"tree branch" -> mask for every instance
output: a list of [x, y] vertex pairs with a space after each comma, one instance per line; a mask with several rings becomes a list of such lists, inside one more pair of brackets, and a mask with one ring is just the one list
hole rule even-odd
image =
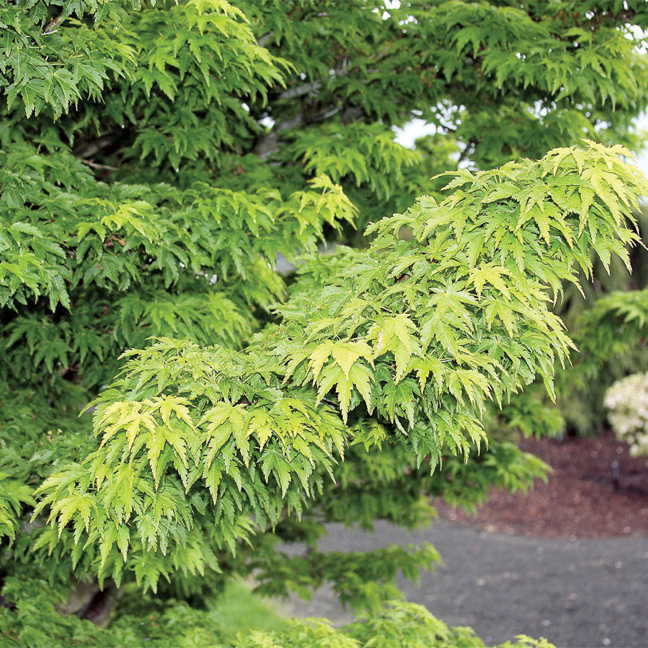
[[74, 155], [84, 160], [91, 157], [96, 153], [109, 146], [115, 141], [115, 137], [111, 135], [108, 135], [93, 141], [88, 144], [83, 148], [78, 149], [74, 151]]
[[468, 142], [458, 158], [457, 163], [458, 165], [462, 163], [468, 156], [476, 141], [471, 139]]
[[42, 33], [42, 35], [47, 35], [51, 34], [55, 32], [62, 21], [64, 20], [65, 16], [64, 12], [61, 12], [60, 14], [49, 21]]
[[273, 35], [272, 31], [267, 33], [262, 36], [257, 40], [257, 44], [261, 47], [265, 47], [267, 43], [271, 40], [273, 36]]
[[90, 160], [83, 159], [82, 162], [93, 169], [100, 170], [114, 171], [118, 170], [118, 167], [97, 163]]
[[272, 130], [258, 140], [252, 152], [265, 160], [279, 148], [279, 134], [283, 131], [298, 127], [303, 124], [304, 119], [303, 112], [299, 111], [295, 117], [283, 121], [276, 124]]
[[300, 97], [321, 89], [322, 85], [321, 81], [312, 81], [314, 82], [305, 83], [301, 85], [290, 88], [279, 95], [279, 99], [291, 99]]

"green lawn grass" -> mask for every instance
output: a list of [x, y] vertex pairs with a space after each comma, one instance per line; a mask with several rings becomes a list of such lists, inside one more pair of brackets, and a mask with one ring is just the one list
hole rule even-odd
[[252, 593], [247, 585], [239, 581], [232, 581], [226, 587], [223, 593], [211, 608], [214, 615], [220, 626], [232, 630], [232, 634], [254, 630], [273, 631], [283, 630], [287, 621], [281, 616], [272, 602]]

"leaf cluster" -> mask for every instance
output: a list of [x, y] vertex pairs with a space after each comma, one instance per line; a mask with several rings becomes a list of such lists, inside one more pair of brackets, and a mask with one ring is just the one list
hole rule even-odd
[[[74, 615], [60, 615], [55, 607], [62, 602], [61, 593], [34, 575], [10, 578], [5, 587], [5, 592], [15, 603], [15, 611], [0, 606], [0, 637], [10, 647], [38, 648], [45, 644], [54, 648], [62, 648], [72, 641], [78, 646], [91, 648], [116, 648], [126, 645], [159, 648], [202, 648], [207, 645], [217, 648], [338, 648], [394, 648], [404, 646], [432, 648], [485, 648], [485, 644], [469, 629], [449, 627], [418, 605], [399, 602], [392, 602], [369, 616], [338, 630], [322, 619], [290, 620], [282, 630], [251, 629], [242, 633], [221, 626], [215, 605], [199, 610], [179, 601], [172, 601], [143, 617], [133, 614], [137, 606], [127, 604], [108, 629], [99, 627]], [[497, 648], [553, 648], [545, 639], [537, 641], [521, 636], [514, 641], [502, 644]]]
[[[41, 535], [36, 546], [67, 552], [103, 577], [121, 578], [124, 570], [133, 571], [138, 581], [153, 588], [169, 564], [189, 574], [219, 567], [212, 548], [234, 555], [237, 544], [277, 523], [283, 513], [300, 515], [307, 500], [322, 493], [324, 482], [353, 436], [352, 421], [372, 415], [390, 426], [390, 439], [412, 452], [416, 469], [425, 463], [431, 473], [449, 456], [465, 456], [486, 441], [480, 418], [488, 401], [504, 402], [540, 375], [551, 394], [556, 361], [565, 360], [572, 346], [559, 319], [549, 311], [550, 291], [559, 292], [562, 280], [577, 282], [574, 265], [589, 273], [592, 249], [606, 262], [612, 253], [626, 257], [625, 245], [637, 239], [628, 222], [643, 180], [615, 154], [595, 144], [586, 149], [557, 149], [538, 162], [524, 161], [479, 174], [456, 172], [442, 201], [424, 197], [407, 212], [381, 221], [374, 229], [377, 235], [369, 250], [347, 254], [343, 270], [327, 276], [324, 289], [306, 268], [306, 279], [297, 282], [289, 301], [278, 310], [283, 323], [265, 327], [243, 352], [164, 340], [144, 351], [134, 352], [121, 378], [100, 396], [94, 420], [101, 444], [85, 461], [52, 475], [42, 486], [36, 513], [47, 508], [51, 525]], [[409, 238], [398, 237], [403, 227], [412, 231]]]
[[[0, 461], [0, 572], [8, 577], [2, 595], [16, 602], [16, 610], [0, 606], [5, 640], [36, 646], [69, 640], [88, 645], [199, 645], [235, 642], [212, 628], [205, 601], [230, 576], [264, 573], [263, 588], [304, 592], [326, 581], [350, 604], [374, 610], [368, 621], [342, 633], [322, 624], [296, 624], [286, 634], [239, 637], [240, 645], [482, 645], [469, 632], [451, 630], [404, 603], [378, 613], [377, 604], [395, 596], [394, 581], [398, 565], [411, 575], [434, 562], [431, 550], [387, 551], [377, 556], [326, 556], [316, 543], [331, 520], [370, 527], [377, 518], [411, 526], [431, 519], [430, 495], [471, 507], [494, 485], [525, 489], [547, 469], [502, 437], [485, 433], [489, 416], [530, 434], [559, 423], [527, 387], [539, 378], [551, 394], [565, 390], [561, 365], [574, 347], [552, 305], [566, 285], [591, 277], [594, 254], [605, 267], [638, 238], [630, 214], [645, 183], [617, 158], [628, 150], [580, 143], [583, 136], [605, 144], [640, 145], [631, 123], [648, 103], [645, 44], [648, 9], [642, 0], [483, 2], [401, 0], [397, 6], [378, 0], [29, 0], [0, 6]], [[157, 588], [157, 595], [105, 632], [55, 610], [73, 578]], [[437, 130], [409, 151], [395, 142], [393, 129], [415, 117]], [[634, 328], [641, 305], [599, 312], [602, 331], [621, 315]], [[577, 331], [575, 342], [586, 350], [582, 372], [606, 349]], [[283, 556], [276, 541], [308, 543], [311, 558]], [[299, 268], [287, 281], [275, 270], [279, 253]], [[334, 239], [341, 243], [334, 254], [317, 255], [318, 246]], [[31, 568], [36, 579], [11, 580]]]

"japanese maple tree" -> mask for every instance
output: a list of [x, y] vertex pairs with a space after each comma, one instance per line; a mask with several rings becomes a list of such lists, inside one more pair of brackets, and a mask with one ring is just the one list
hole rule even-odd
[[[589, 277], [595, 260], [628, 259], [628, 247], [638, 240], [632, 213], [647, 181], [625, 160], [640, 143], [632, 122], [648, 103], [648, 63], [644, 51], [648, 6], [643, 0], [534, 0], [475, 2], [452, 0], [12, 0], [0, 5], [0, 297], [0, 637], [2, 646], [44, 646], [433, 647], [477, 648], [484, 645], [469, 629], [449, 628], [423, 608], [398, 600], [397, 573], [412, 577], [439, 560], [432, 546], [327, 554], [316, 545], [329, 521], [369, 527], [379, 518], [410, 527], [431, 520], [433, 495], [470, 508], [494, 487], [528, 488], [547, 468], [505, 437], [485, 432], [486, 412], [504, 411], [538, 382], [552, 397], [556, 375], [575, 347], [551, 304], [565, 285]], [[365, 619], [339, 630], [321, 623], [291, 622], [284, 631], [237, 635], [209, 612], [226, 581], [249, 577], [264, 594], [306, 593], [326, 582]], [[397, 143], [394, 129], [418, 117], [437, 129], [411, 150]], [[549, 646], [522, 637], [513, 646]], [[296, 270], [279, 273], [280, 255]], [[508, 422], [520, 426], [520, 404]]]

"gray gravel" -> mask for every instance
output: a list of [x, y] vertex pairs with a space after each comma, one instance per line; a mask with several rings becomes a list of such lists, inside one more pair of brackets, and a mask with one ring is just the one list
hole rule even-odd
[[[419, 585], [404, 581], [400, 583], [408, 600], [425, 605], [432, 613], [451, 625], [469, 625], [488, 644], [501, 643], [522, 633], [537, 637], [544, 636], [561, 648], [648, 648], [648, 539], [634, 537], [590, 540], [562, 540], [520, 537], [488, 533], [438, 521], [427, 528], [414, 531], [404, 530], [385, 523], [378, 523], [374, 533], [346, 529], [340, 525], [330, 525], [328, 536], [319, 544], [322, 550], [350, 551], [369, 550], [396, 544], [432, 542], [442, 555], [444, 564], [435, 571], [424, 574]], [[348, 622], [351, 617], [348, 611], [341, 608], [330, 591], [322, 588], [309, 603], [293, 599], [289, 610], [292, 615], [327, 617], [339, 625]]]

